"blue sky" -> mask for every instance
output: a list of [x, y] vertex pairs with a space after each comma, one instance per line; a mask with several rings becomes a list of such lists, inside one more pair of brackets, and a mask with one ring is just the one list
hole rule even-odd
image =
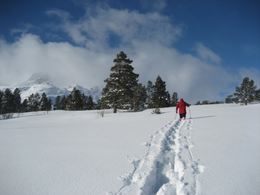
[[[2, 0], [0, 4], [0, 58], [0, 65], [3, 75], [0, 80], [0, 84], [13, 84], [21, 81], [36, 71], [44, 71], [47, 65], [42, 63], [42, 58], [48, 62], [54, 76], [58, 72], [61, 78], [56, 83], [63, 83], [64, 78], [68, 78], [67, 72], [60, 70], [56, 63], [64, 63], [70, 73], [74, 74], [73, 79], [67, 79], [68, 83], [73, 82], [92, 87], [96, 85], [102, 87], [104, 78], [108, 75], [109, 68], [112, 64], [112, 60], [118, 51], [123, 50], [134, 60], [135, 69], [140, 75], [140, 81], [154, 80], [159, 73], [167, 82], [170, 91], [179, 91], [182, 96], [195, 100], [202, 98], [214, 99], [221, 98], [230, 92], [240, 81], [243, 76], [251, 76], [260, 86], [260, 2], [255, 0], [222, 1], [212, 0], [146, 0], [118, 1], [106, 0], [102, 1], [84, 0], [56, 0], [36, 1]], [[99, 81], [91, 76], [95, 73], [100, 75]], [[200, 89], [194, 90], [194, 86], [201, 86]], [[21, 63], [21, 59], [25, 59], [26, 63]], [[17, 77], [17, 71], [23, 72]], [[45, 52], [44, 58], [40, 52]], [[61, 57], [54, 59], [53, 55]], [[84, 70], [90, 74], [83, 74]], [[57, 50], [61, 53], [54, 54]], [[84, 65], [84, 60], [89, 62]], [[35, 52], [23, 52], [32, 50]], [[6, 58], [12, 56], [12, 60]], [[102, 67], [102, 63], [107, 64]]]

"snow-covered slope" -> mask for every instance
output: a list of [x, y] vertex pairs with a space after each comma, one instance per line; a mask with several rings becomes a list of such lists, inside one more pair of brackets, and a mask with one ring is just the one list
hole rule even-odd
[[91, 194], [100, 195], [107, 194], [148, 195], [179, 194], [242, 195], [258, 195], [260, 191], [260, 155], [259, 151], [260, 145], [260, 104], [246, 106], [232, 105], [221, 105], [191, 106], [191, 118], [180, 122], [175, 117], [175, 108], [162, 109], [163, 113], [159, 115], [151, 114], [151, 110], [135, 113], [129, 113], [125, 112], [116, 114], [106, 113], [103, 119], [94, 111], [55, 111], [47, 113], [28, 113], [12, 120], [0, 120], [0, 190], [1, 194], [38, 195], [50, 194], [55, 195], [70, 195]]
[[205, 167], [204, 173], [200, 175], [200, 182], [202, 194], [206, 194], [215, 195], [219, 194], [224, 195], [255, 195], [260, 194], [260, 119], [260, 104], [245, 106], [234, 105], [207, 106], [199, 106], [194, 108], [194, 114], [192, 132], [192, 139], [195, 147], [193, 153]]

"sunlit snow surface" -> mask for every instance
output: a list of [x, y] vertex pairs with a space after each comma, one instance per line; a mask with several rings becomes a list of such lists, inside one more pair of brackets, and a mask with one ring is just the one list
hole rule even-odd
[[162, 109], [162, 114], [158, 115], [152, 114], [150, 109], [143, 112], [131, 113], [124, 112], [116, 114], [107, 111], [103, 119], [96, 111], [58, 111], [46, 113], [42, 112], [36, 113], [28, 113], [16, 118], [8, 120], [0, 120], [0, 194], [9, 195], [77, 195], [88, 194], [92, 195], [113, 194], [155, 194], [159, 195], [166, 194], [183, 194], [230, 195], [234, 194], [251, 195], [256, 195], [260, 194], [260, 105], [247, 106], [231, 105], [218, 105], [192, 106], [187, 120], [179, 122], [175, 116], [175, 108]]

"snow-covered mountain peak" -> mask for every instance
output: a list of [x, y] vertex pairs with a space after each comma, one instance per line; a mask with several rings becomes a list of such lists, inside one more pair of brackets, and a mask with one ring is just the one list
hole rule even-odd
[[32, 85], [42, 84], [46, 84], [53, 85], [53, 84], [50, 78], [47, 74], [43, 73], [36, 73], [32, 75], [29, 79], [19, 85], [22, 87], [28, 87]]
[[94, 101], [97, 102], [101, 95], [101, 91], [98, 87], [94, 87], [90, 89], [88, 89], [77, 84], [70, 85], [69, 87], [64, 88], [56, 86], [49, 76], [43, 73], [35, 73], [27, 80], [15, 86], [4, 86], [0, 87], [1, 91], [7, 88], [9, 88], [12, 90], [16, 89], [14, 88], [19, 88], [21, 92], [21, 98], [24, 99], [28, 98], [31, 94], [39, 93], [40, 95], [44, 93], [49, 97], [54, 100], [57, 96], [61, 96], [65, 95], [66, 96], [70, 94], [74, 87], [79, 90], [87, 96], [92, 96]]

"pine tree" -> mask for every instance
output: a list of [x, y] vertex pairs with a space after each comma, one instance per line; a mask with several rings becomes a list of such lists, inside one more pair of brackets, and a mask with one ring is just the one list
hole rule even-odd
[[86, 94], [82, 93], [81, 96], [83, 103], [83, 110], [87, 110], [87, 99], [88, 97], [84, 95]]
[[255, 97], [256, 87], [253, 80], [250, 80], [249, 77], [245, 77], [242, 82], [240, 86], [241, 87], [236, 87], [236, 92], [234, 94], [235, 97], [238, 98], [239, 102], [244, 103], [246, 105], [254, 100]]
[[236, 97], [233, 95], [228, 95], [225, 99], [225, 103], [238, 103], [239, 102], [237, 97]]
[[0, 115], [3, 113], [2, 108], [2, 99], [4, 95], [4, 94], [0, 89]]
[[28, 98], [28, 107], [29, 111], [39, 111], [40, 109], [40, 102], [41, 98], [39, 94], [37, 93], [35, 94], [31, 94]]
[[100, 110], [101, 108], [101, 99], [98, 99], [96, 104], [95, 102], [94, 105], [94, 109]]
[[153, 103], [155, 108], [163, 107], [167, 107], [168, 103], [168, 98], [166, 89], [166, 85], [164, 81], [162, 80], [160, 76], [158, 76], [155, 82], [154, 88], [154, 92], [152, 98]]
[[146, 92], [147, 96], [146, 103], [148, 108], [152, 108], [153, 106], [152, 98], [154, 90], [154, 87], [152, 81], [148, 81], [147, 83]]
[[14, 96], [11, 90], [7, 88], [8, 89], [5, 89], [2, 99], [2, 112], [3, 114], [7, 113], [11, 113], [15, 112], [14, 100]]
[[178, 96], [177, 92], [173, 92], [172, 96], [171, 103], [172, 106], [176, 106], [178, 101]]
[[69, 97], [68, 95], [69, 100], [68, 98], [68, 104], [69, 110], [83, 110], [83, 105], [84, 105], [81, 92], [79, 92], [81, 91], [75, 88], [74, 87], [71, 93]]
[[89, 110], [93, 110], [94, 108], [94, 104], [92, 96], [87, 96], [86, 99], [86, 109]]
[[52, 102], [50, 98], [48, 98], [47, 107], [47, 111], [50, 111], [52, 108]]
[[255, 99], [258, 101], [260, 101], [260, 89], [258, 89], [257, 91], [256, 89], [256, 94]]
[[29, 110], [28, 104], [28, 100], [26, 99], [24, 99], [21, 105], [21, 111], [24, 112], [28, 112]]
[[66, 110], [67, 106], [66, 107], [67, 101], [67, 99], [65, 95], [63, 97], [62, 95], [59, 105], [59, 109], [62, 110]]
[[133, 103], [132, 99], [134, 94], [134, 87], [136, 87], [138, 82], [138, 77], [139, 75], [134, 73], [133, 71], [134, 69], [131, 64], [133, 61], [127, 58], [127, 55], [123, 52], [121, 51], [114, 60], [114, 64], [111, 69], [110, 77], [105, 80], [106, 84], [106, 85], [103, 90], [102, 95], [102, 107], [105, 108], [113, 108], [114, 113], [116, 113], [118, 108], [125, 109], [133, 109]]
[[93, 110], [95, 108], [95, 104], [93, 100], [92, 96], [85, 96], [83, 92], [82, 96], [83, 102], [83, 109], [86, 110]]
[[167, 91], [166, 90], [167, 102], [166, 100], [167, 104], [166, 107], [170, 107], [171, 105], [171, 97], [169, 92]]
[[59, 110], [60, 109], [61, 97], [59, 96], [58, 95], [55, 99], [55, 105], [54, 103], [55, 110]]
[[197, 105], [201, 105], [201, 101], [198, 101], [194, 104]]
[[47, 109], [48, 103], [48, 99], [45, 93], [42, 93], [42, 96], [40, 102], [40, 110], [42, 111], [46, 111]]
[[20, 111], [21, 107], [21, 101], [20, 90], [17, 88], [16, 88], [13, 93], [14, 99], [14, 111], [16, 112], [20, 112], [21, 110]]
[[134, 86], [133, 104], [133, 110], [136, 111], [144, 110], [147, 96], [146, 92], [146, 88], [142, 84], [138, 84], [135, 88]]
[[225, 103], [232, 103], [233, 95], [228, 95], [225, 99]]
[[66, 110], [73, 110], [74, 109], [72, 103], [71, 104], [72, 96], [70, 93], [66, 98], [65, 96], [65, 103], [64, 101], [65, 109]]

